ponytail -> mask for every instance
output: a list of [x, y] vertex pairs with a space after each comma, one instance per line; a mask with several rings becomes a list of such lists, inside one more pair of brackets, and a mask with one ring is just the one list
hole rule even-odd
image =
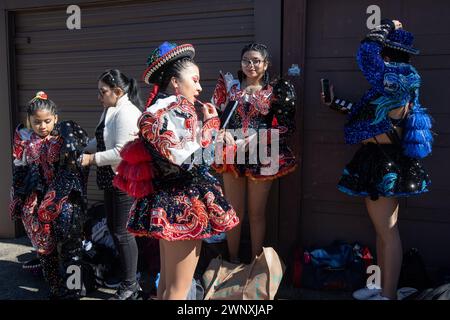
[[128, 99], [139, 109], [142, 110], [142, 103], [139, 96], [139, 89], [137, 81], [133, 78], [129, 78], [125, 75], [118, 69], [110, 69], [102, 73], [98, 79], [98, 80], [103, 82], [112, 89], [119, 87], [122, 91], [128, 95]]
[[142, 111], [142, 102], [139, 95], [139, 89], [137, 81], [133, 78], [130, 78], [127, 92], [129, 100], [137, 107]]

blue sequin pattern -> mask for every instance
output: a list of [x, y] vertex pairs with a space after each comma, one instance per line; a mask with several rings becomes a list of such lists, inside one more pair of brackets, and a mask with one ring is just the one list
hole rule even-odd
[[409, 102], [413, 102], [418, 105], [418, 90], [420, 86], [421, 80], [420, 76], [417, 71], [412, 65], [404, 63], [386, 62], [382, 59], [381, 55], [382, 45], [376, 42], [370, 41], [364, 41], [360, 46], [357, 55], [357, 60], [359, 67], [372, 87], [362, 98], [349, 115], [348, 121], [345, 127], [345, 140], [347, 144], [355, 144], [367, 139], [386, 132], [390, 130], [392, 126], [391, 121], [388, 116], [389, 111], [399, 107], [404, 106]]

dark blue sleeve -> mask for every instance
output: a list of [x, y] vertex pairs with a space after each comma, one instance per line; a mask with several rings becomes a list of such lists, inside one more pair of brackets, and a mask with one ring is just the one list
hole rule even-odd
[[383, 81], [384, 77], [385, 69], [385, 63], [381, 56], [382, 44], [374, 41], [367, 40], [362, 42], [359, 48], [357, 55], [357, 63], [363, 74], [368, 81], [373, 87], [377, 91], [381, 93], [384, 91]]

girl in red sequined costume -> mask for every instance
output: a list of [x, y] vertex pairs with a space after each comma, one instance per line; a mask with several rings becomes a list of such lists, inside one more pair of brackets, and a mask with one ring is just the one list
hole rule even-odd
[[88, 139], [86, 132], [73, 121], [65, 121], [57, 124], [58, 117], [55, 103], [50, 100], [44, 92], [39, 92], [28, 104], [27, 113], [28, 129], [20, 124], [15, 132], [13, 144], [14, 169], [10, 208], [11, 218], [22, 220], [26, 232], [39, 256], [45, 278], [50, 288], [50, 298], [66, 298], [70, 296], [74, 297], [75, 292], [70, 292], [65, 285], [64, 277], [68, 265], [72, 264], [72, 258], [78, 254], [81, 247], [81, 230], [85, 208], [85, 199], [88, 171], [81, 169], [78, 159], [87, 143]]
[[[244, 213], [248, 209], [251, 234], [252, 258], [261, 253], [265, 235], [265, 215], [266, 203], [273, 180], [290, 173], [296, 169], [296, 163], [295, 158], [286, 140], [295, 129], [295, 92], [293, 87], [288, 81], [280, 79], [275, 82], [269, 83], [269, 76], [267, 70], [269, 63], [269, 54], [265, 45], [252, 43], [244, 47], [241, 54], [241, 69], [238, 73], [238, 79], [234, 79], [230, 73], [220, 76], [213, 95], [212, 101], [218, 108], [220, 112], [226, 112], [230, 105], [237, 103], [235, 110], [232, 114], [228, 125], [219, 138], [226, 143], [223, 154], [223, 159], [217, 156], [214, 167], [218, 173], [222, 173], [226, 198], [230, 201], [237, 212], [242, 222]], [[228, 247], [231, 261], [238, 262], [241, 227], [240, 225], [227, 233]], [[264, 162], [261, 155], [269, 157]], [[246, 155], [240, 158], [238, 153]]]
[[135, 235], [160, 239], [161, 268], [158, 289], [158, 299], [186, 299], [198, 260], [203, 239], [229, 230], [238, 224], [236, 213], [223, 196], [219, 183], [208, 171], [208, 166], [204, 156], [220, 126], [220, 122], [215, 109], [211, 104], [195, 103], [201, 90], [199, 69], [193, 59], [195, 51], [192, 45], [186, 44], [178, 46], [174, 44], [165, 42], [154, 51], [149, 58], [148, 67], [144, 74], [144, 82], [154, 85], [153, 91], [147, 103], [148, 107], [139, 120], [139, 138], [125, 146], [121, 153], [122, 159], [114, 182], [116, 186], [136, 198], [130, 212], [128, 223], [128, 230]]

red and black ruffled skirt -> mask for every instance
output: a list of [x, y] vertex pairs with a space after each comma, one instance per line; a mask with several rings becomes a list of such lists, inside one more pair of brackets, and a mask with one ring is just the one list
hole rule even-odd
[[[230, 146], [225, 146], [223, 149], [223, 159], [221, 164], [215, 163], [212, 166], [216, 172], [220, 174], [227, 173], [233, 174], [235, 178], [242, 177], [247, 177], [252, 180], [259, 181], [274, 180], [295, 171], [297, 164], [295, 157], [291, 149], [286, 144], [280, 144], [278, 155], [271, 156], [271, 150], [270, 145], [265, 152], [268, 158], [277, 162], [276, 166], [270, 162], [266, 164], [261, 162], [257, 157], [257, 163], [254, 164], [250, 161], [248, 153], [245, 154], [245, 163], [239, 163], [236, 156], [236, 147]], [[227, 156], [228, 153], [232, 153], [233, 162], [228, 161]]]
[[234, 210], [224, 197], [220, 186], [210, 183], [193, 181], [187, 184], [180, 180], [180, 187], [173, 187], [159, 190], [146, 197], [135, 200], [130, 212], [127, 228], [129, 232], [137, 236], [144, 236], [171, 241], [204, 239], [231, 229], [240, 222]]
[[239, 221], [235, 211], [224, 197], [219, 183], [208, 171], [206, 166], [194, 167], [191, 171], [171, 164], [149, 148], [142, 139], [138, 139], [126, 145], [121, 152], [122, 161], [118, 168], [118, 173], [114, 180], [114, 185], [136, 199], [130, 210], [127, 226], [128, 231], [136, 236], [143, 236], [171, 241], [204, 239], [229, 230], [237, 225]]

